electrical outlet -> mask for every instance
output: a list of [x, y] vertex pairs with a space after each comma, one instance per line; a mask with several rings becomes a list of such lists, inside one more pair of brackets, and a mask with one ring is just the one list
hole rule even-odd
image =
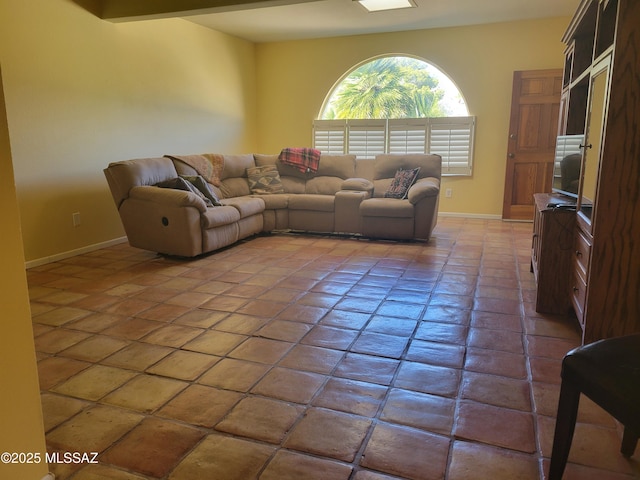
[[73, 226], [76, 227], [80, 226], [81, 224], [81, 217], [79, 212], [76, 212], [72, 214], [72, 218]]
[[447, 188], [445, 191], [445, 197], [447, 198], [451, 198], [452, 196], [452, 190], [451, 188]]

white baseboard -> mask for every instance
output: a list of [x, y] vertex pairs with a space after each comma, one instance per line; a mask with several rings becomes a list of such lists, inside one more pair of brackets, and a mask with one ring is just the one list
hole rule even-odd
[[[42, 258], [26, 262], [25, 265], [27, 269], [66, 259], [79, 255], [115, 245], [123, 243], [127, 241], [127, 236], [87, 246], [81, 248]], [[45, 479], [50, 480], [45, 477]]]

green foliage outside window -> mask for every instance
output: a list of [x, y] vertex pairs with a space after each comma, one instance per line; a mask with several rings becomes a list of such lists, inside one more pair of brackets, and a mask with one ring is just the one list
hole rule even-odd
[[[439, 117], [459, 115], [466, 115], [466, 107], [456, 88], [444, 85], [438, 77], [439, 70], [424, 62], [410, 57], [383, 57], [364, 64], [350, 73], [336, 88], [325, 107], [322, 119], [378, 119]], [[463, 113], [459, 113], [461, 104], [464, 108]]]

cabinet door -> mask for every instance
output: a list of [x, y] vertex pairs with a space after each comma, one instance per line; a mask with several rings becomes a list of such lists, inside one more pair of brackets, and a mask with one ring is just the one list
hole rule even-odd
[[589, 106], [587, 121], [587, 129], [584, 147], [583, 165], [581, 173], [581, 183], [578, 201], [578, 216], [581, 227], [588, 233], [592, 232], [593, 209], [595, 204], [599, 173], [603, 136], [607, 107], [610, 66], [610, 55], [595, 66], [590, 77]]

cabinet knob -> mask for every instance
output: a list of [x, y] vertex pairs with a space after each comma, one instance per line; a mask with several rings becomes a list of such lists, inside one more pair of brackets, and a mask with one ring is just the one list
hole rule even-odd
[[515, 156], [515, 154], [513, 153], [509, 153], [508, 156], [508, 158], [514, 158]]
[[578, 249], [575, 253], [577, 257], [582, 257], [582, 251], [581, 253]]
[[573, 292], [578, 292], [579, 290], [575, 285], [573, 288]]

